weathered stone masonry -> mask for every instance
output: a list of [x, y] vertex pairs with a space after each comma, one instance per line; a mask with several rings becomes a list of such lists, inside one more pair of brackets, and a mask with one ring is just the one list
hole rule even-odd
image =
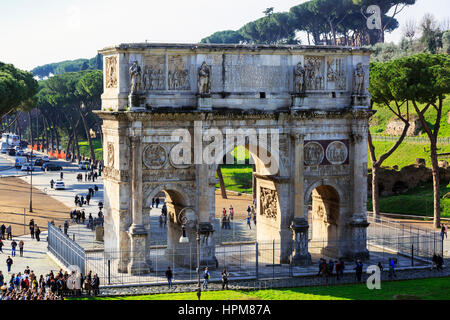
[[[369, 51], [344, 47], [160, 44], [141, 44], [122, 44], [99, 51], [104, 57], [104, 92], [102, 96], [102, 111], [98, 112], [103, 121], [105, 172], [105, 251], [120, 252], [119, 271], [135, 273], [144, 272], [152, 267], [149, 255], [149, 214], [152, 198], [162, 190], [166, 193], [169, 213], [167, 254], [177, 253], [177, 262], [183, 265], [195, 260], [190, 257], [185, 245], [177, 242], [182, 232], [177, 213], [186, 206], [194, 208], [202, 234], [207, 235], [211, 231], [215, 208], [216, 165], [196, 164], [176, 165], [168, 156], [175, 143], [170, 137], [174, 129], [185, 128], [193, 134], [195, 129], [202, 130], [216, 128], [225, 134], [226, 128], [261, 129], [276, 129], [279, 133], [279, 159], [276, 172], [272, 172], [254, 153], [258, 220], [257, 241], [276, 241], [281, 245], [277, 262], [309, 263], [307, 203], [313, 201], [314, 238], [328, 241], [324, 253], [335, 256], [366, 257], [368, 253], [366, 248], [367, 150], [368, 119], [372, 112], [368, 109]], [[215, 246], [213, 236], [202, 242], [201, 263], [215, 267]], [[195, 229], [189, 228], [189, 239], [195, 239]], [[225, 145], [224, 154], [229, 151]]]

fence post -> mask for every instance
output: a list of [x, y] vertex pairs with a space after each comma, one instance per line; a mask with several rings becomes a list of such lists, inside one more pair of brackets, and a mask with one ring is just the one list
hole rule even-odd
[[272, 255], [273, 259], [272, 258], [273, 262], [273, 278], [274, 280], [275, 270], [275, 262], [274, 264], [275, 260], [275, 238], [273, 241]]
[[108, 258], [108, 284], [110, 285], [111, 284], [110, 281], [110, 261]]
[[414, 245], [412, 242], [411, 249], [411, 265], [414, 266]]
[[255, 261], [256, 274], [256, 278], [257, 280], [259, 276], [258, 267], [258, 242], [256, 242], [255, 247], [255, 252], [256, 258], [255, 256], [256, 260], [255, 258], [256, 263]]

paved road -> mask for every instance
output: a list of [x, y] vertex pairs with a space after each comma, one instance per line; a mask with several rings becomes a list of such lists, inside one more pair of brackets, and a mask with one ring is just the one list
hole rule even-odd
[[[52, 171], [46, 172], [42, 171], [40, 166], [32, 175], [32, 183], [33, 187], [37, 188], [58, 200], [70, 208], [75, 208], [74, 197], [77, 194], [85, 196], [88, 192], [88, 188], [96, 185], [99, 187], [99, 191], [92, 198], [89, 206], [83, 206], [87, 215], [91, 212], [95, 218], [98, 212], [98, 202], [103, 200], [103, 184], [101, 176], [96, 182], [85, 182], [84, 179], [81, 183], [76, 180], [77, 173], [84, 173], [85, 171], [78, 169], [77, 165], [64, 160], [56, 160], [51, 157], [51, 162], [59, 165], [63, 167], [63, 178], [66, 188], [65, 190], [55, 190], [50, 188], [50, 182], [52, 179], [55, 181], [60, 179], [60, 171]], [[28, 183], [31, 183], [31, 175], [14, 168], [14, 164], [15, 158], [1, 153], [0, 158], [0, 177], [16, 176]]]

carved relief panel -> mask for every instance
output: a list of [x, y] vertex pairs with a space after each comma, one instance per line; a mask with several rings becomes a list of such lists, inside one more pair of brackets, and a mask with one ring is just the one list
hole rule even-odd
[[261, 209], [260, 214], [270, 219], [276, 219], [277, 215], [277, 195], [276, 190], [272, 190], [267, 188], [261, 187], [260, 190], [260, 199]]
[[165, 55], [149, 55], [144, 57], [144, 60], [143, 83], [144, 90], [165, 90]]
[[117, 88], [117, 59], [116, 55], [111, 57], [106, 57], [105, 60], [105, 84], [106, 88]]
[[168, 90], [190, 90], [189, 76], [189, 72], [186, 61], [185, 62], [185, 57], [178, 55], [174, 56], [169, 56], [168, 59], [169, 68], [168, 69]]
[[332, 57], [328, 57], [327, 60], [327, 89], [336, 90], [346, 90], [346, 84], [347, 80], [346, 75], [346, 69], [345, 58], [341, 57], [336, 58]]
[[306, 90], [324, 90], [324, 57], [316, 56], [304, 56], [305, 80]]

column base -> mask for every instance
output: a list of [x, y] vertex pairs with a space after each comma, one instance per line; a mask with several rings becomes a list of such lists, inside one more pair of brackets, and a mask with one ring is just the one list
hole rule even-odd
[[141, 275], [150, 273], [151, 269], [149, 265], [146, 260], [146, 251], [147, 249], [145, 245], [147, 235], [147, 231], [142, 224], [132, 224], [130, 227], [129, 232], [128, 230], [131, 240], [131, 244], [130, 261], [128, 265], [128, 273], [132, 275]]
[[132, 275], [140, 275], [149, 274], [151, 270], [151, 269], [145, 261], [131, 261], [129, 265], [128, 266], [128, 273]]
[[293, 256], [291, 263], [296, 266], [307, 266], [312, 264], [312, 262], [311, 255], [308, 253], [303, 255], [297, 254]]

